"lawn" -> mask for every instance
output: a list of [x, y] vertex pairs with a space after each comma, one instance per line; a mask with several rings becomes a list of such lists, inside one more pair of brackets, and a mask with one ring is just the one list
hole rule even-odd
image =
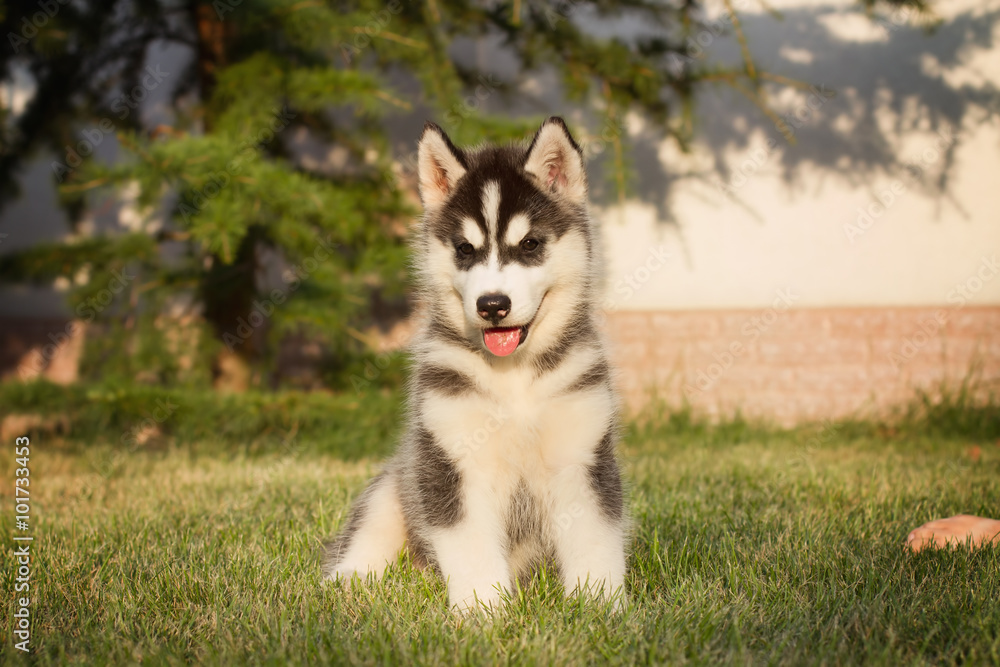
[[[320, 545], [344, 521], [348, 504], [378, 468], [380, 457], [343, 457], [329, 447], [297, 446], [293, 437], [271, 447], [242, 448], [215, 441], [180, 442], [168, 436], [125, 449], [111, 441], [88, 444], [42, 434], [32, 438], [33, 644], [36, 664], [314, 663], [409, 664], [767, 663], [1000, 664], [1000, 548], [911, 554], [902, 547], [907, 531], [928, 520], [962, 512], [1000, 515], [1000, 447], [993, 438], [940, 434], [907, 436], [844, 423], [780, 431], [738, 423], [712, 427], [683, 420], [631, 426], [620, 449], [629, 484], [634, 525], [626, 611], [616, 615], [596, 604], [564, 599], [552, 577], [543, 576], [491, 617], [459, 617], [447, 612], [444, 584], [401, 559], [382, 581], [344, 586], [320, 585]], [[344, 418], [340, 437], [345, 443], [369, 441], [382, 423]], [[13, 454], [0, 462], [0, 487], [10, 500]], [[15, 533], [11, 511], [4, 510], [0, 524], [4, 536]], [[7, 635], [3, 663], [21, 662]], [[3, 608], [3, 627], [12, 627], [10, 602]], [[13, 591], [13, 570], [5, 567], [5, 590]]]

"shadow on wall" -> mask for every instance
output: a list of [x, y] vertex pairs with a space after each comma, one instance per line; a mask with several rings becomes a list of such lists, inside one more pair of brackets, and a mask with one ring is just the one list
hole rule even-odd
[[[796, 143], [789, 143], [777, 124], [738, 92], [722, 83], [696, 100], [696, 139], [711, 152], [713, 166], [696, 171], [684, 171], [685, 164], [661, 164], [658, 133], [649, 128], [629, 138], [635, 198], [656, 206], [660, 222], [679, 225], [670, 207], [675, 185], [688, 180], [701, 181], [723, 201], [725, 185], [740, 177], [731, 170], [724, 156], [752, 157], [754, 135], [763, 133], [775, 147], [766, 160], [780, 166], [781, 176], [791, 189], [803, 189], [802, 167], [813, 166], [860, 188], [882, 174], [897, 176], [908, 170], [928, 192], [946, 198], [954, 153], [962, 140], [960, 130], [964, 123], [984, 123], [1000, 114], [1000, 91], [990, 77], [966, 65], [971, 49], [995, 49], [994, 29], [1000, 20], [1000, 11], [959, 14], [929, 33], [913, 24], [871, 21], [856, 10], [825, 6], [784, 11], [780, 19], [764, 14], [740, 15], [754, 61], [765, 70], [812, 84], [824, 99], [796, 122], [791, 114], [807, 105], [813, 93], [803, 90], [791, 101], [776, 92], [772, 94], [776, 111], [788, 121]], [[903, 136], [917, 130], [955, 136], [935, 165], [921, 176], [913, 173], [912, 156], [897, 148]], [[608, 158], [595, 160], [595, 200], [605, 205], [613, 202], [617, 194], [607, 183]], [[711, 57], [727, 63], [740, 62], [739, 46], [729, 37], [714, 40]], [[867, 39], [859, 41], [838, 36], [830, 23], [849, 18]], [[944, 72], [963, 65], [979, 83], [949, 84]]]
[[[713, 201], [742, 203], [738, 189], [725, 187], [741, 176], [732, 169], [755, 155], [760, 135], [770, 138], [775, 148], [766, 157], [768, 170], [776, 169], [792, 191], [806, 189], [805, 167], [812, 167], [861, 189], [881, 176], [916, 175], [899, 143], [907, 134], [918, 130], [950, 134], [970, 125], [994, 120], [1000, 111], [996, 68], [984, 74], [968, 63], [974, 51], [981, 49], [1000, 53], [994, 40], [1000, 9], [965, 12], [949, 18], [931, 34], [903, 20], [870, 20], [850, 0], [782, 11], [781, 19], [767, 13], [739, 14], [755, 62], [763, 69], [817, 86], [823, 101], [798, 122], [789, 116], [808, 105], [811, 93], [768, 85], [774, 108], [787, 117], [796, 142], [791, 145], [775, 122], [739, 93], [724, 84], [701, 92], [695, 108], [697, 149], [706, 159], [661, 160], [662, 132], [648, 126], [633, 136], [624, 136], [630, 175], [630, 196], [656, 208], [661, 223], [681, 227], [672, 203], [680, 184]], [[440, 116], [421, 104], [418, 84], [401, 76], [389, 77], [402, 93], [414, 97], [414, 111], [391, 118], [392, 146], [412, 184], [416, 139], [426, 118], [433, 118], [453, 133], [463, 117], [486, 107], [495, 112], [542, 117], [556, 112], [587, 126], [594, 137], [600, 137], [607, 121], [564, 100], [560, 81], [550, 72], [523, 74], [519, 63], [503, 50], [504, 35], [489, 35], [477, 40], [459, 40], [450, 47], [455, 55], [484, 72], [480, 84], [465, 97], [469, 104]], [[15, 225], [21, 220], [32, 220], [30, 235], [19, 235], [18, 246], [65, 233], [64, 214], [57, 208], [47, 158], [23, 177], [35, 193], [7, 207], [0, 220]], [[953, 155], [963, 139], [960, 132], [938, 160], [912, 183], [947, 203]], [[8, 289], [0, 313], [48, 315], [63, 314], [60, 295], [15, 294]], [[593, 201], [607, 206], [617, 199], [609, 144], [589, 164]], [[700, 67], [712, 62], [740, 63], [740, 49], [732, 35], [712, 36], [707, 47], [709, 57], [693, 64]], [[627, 20], [616, 23], [582, 16], [573, 18], [605, 35], [634, 36], [645, 28]], [[331, 146], [309, 145], [295, 149], [316, 161], [328, 158]], [[106, 211], [109, 221], [101, 222], [101, 210], [94, 215], [97, 228], [114, 226], [120, 217], [117, 203]], [[852, 39], [849, 32], [831, 27], [840, 20], [866, 39]], [[962, 68], [961, 83], [949, 82], [948, 70]], [[179, 52], [171, 57], [180, 65], [187, 56]], [[101, 148], [112, 152], [115, 145], [110, 139]], [[937, 0], [933, 5], [945, 10], [945, 0]], [[13, 238], [1, 250], [15, 249]], [[749, 211], [762, 220], [762, 211]]]

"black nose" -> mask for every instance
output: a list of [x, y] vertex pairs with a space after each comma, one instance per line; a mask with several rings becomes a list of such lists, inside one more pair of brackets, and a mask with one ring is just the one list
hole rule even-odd
[[509, 314], [511, 307], [511, 301], [508, 296], [500, 294], [489, 294], [481, 297], [477, 300], [477, 309], [478, 313], [483, 319], [492, 320], [497, 320], [502, 319]]

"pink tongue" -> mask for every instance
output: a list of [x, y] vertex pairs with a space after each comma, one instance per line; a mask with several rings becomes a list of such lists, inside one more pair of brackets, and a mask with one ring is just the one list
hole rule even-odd
[[514, 327], [512, 328], [500, 328], [488, 329], [484, 331], [484, 341], [488, 349], [496, 356], [506, 356], [510, 354], [517, 348], [520, 341], [521, 327]]

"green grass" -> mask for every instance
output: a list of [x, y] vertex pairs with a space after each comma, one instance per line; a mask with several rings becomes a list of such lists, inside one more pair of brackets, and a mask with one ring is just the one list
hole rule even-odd
[[[918, 416], [890, 431], [877, 424], [847, 422], [783, 432], [737, 421], [712, 427], [683, 413], [630, 426], [622, 450], [635, 521], [627, 581], [630, 607], [617, 615], [596, 604], [563, 597], [558, 585], [544, 576], [492, 617], [456, 617], [447, 611], [444, 584], [401, 560], [382, 581], [337, 587], [320, 585], [320, 543], [337, 531], [349, 506], [391, 443], [381, 443], [372, 458], [357, 457], [357, 448], [395, 430], [380, 396], [330, 413], [340, 432], [318, 445], [298, 446], [297, 440], [265, 439], [268, 446], [236, 448], [226, 436], [198, 440], [170, 437], [127, 450], [109, 437], [86, 446], [42, 433], [32, 438], [31, 483], [34, 542], [33, 641], [36, 664], [240, 664], [333, 663], [388, 664], [820, 663], [1000, 664], [1000, 548], [911, 554], [902, 547], [907, 531], [930, 519], [962, 512], [1000, 515], [1000, 449], [993, 435], [919, 433]], [[9, 509], [13, 454], [0, 459], [0, 486]], [[11, 510], [0, 513], [0, 534], [13, 534]], [[20, 662], [6, 635], [3, 662]], [[11, 628], [11, 595], [0, 617], [4, 629]], [[4, 591], [13, 591], [13, 573], [4, 567]]]
[[9, 414], [36, 415], [44, 419], [45, 425], [31, 428], [25, 435], [62, 438], [69, 447], [92, 449], [94, 444], [112, 444], [114, 457], [139, 449], [153, 449], [137, 438], [145, 425], [155, 427], [164, 440], [201, 447], [207, 442], [214, 451], [252, 454], [285, 451], [293, 441], [295, 451], [331, 452], [345, 459], [387, 454], [393, 449], [401, 407], [398, 392], [368, 387], [364, 392], [333, 393], [288, 391], [261, 393], [225, 394], [206, 389], [167, 388], [155, 386], [102, 384], [61, 386], [45, 382], [17, 383], [0, 383], [0, 419]]

